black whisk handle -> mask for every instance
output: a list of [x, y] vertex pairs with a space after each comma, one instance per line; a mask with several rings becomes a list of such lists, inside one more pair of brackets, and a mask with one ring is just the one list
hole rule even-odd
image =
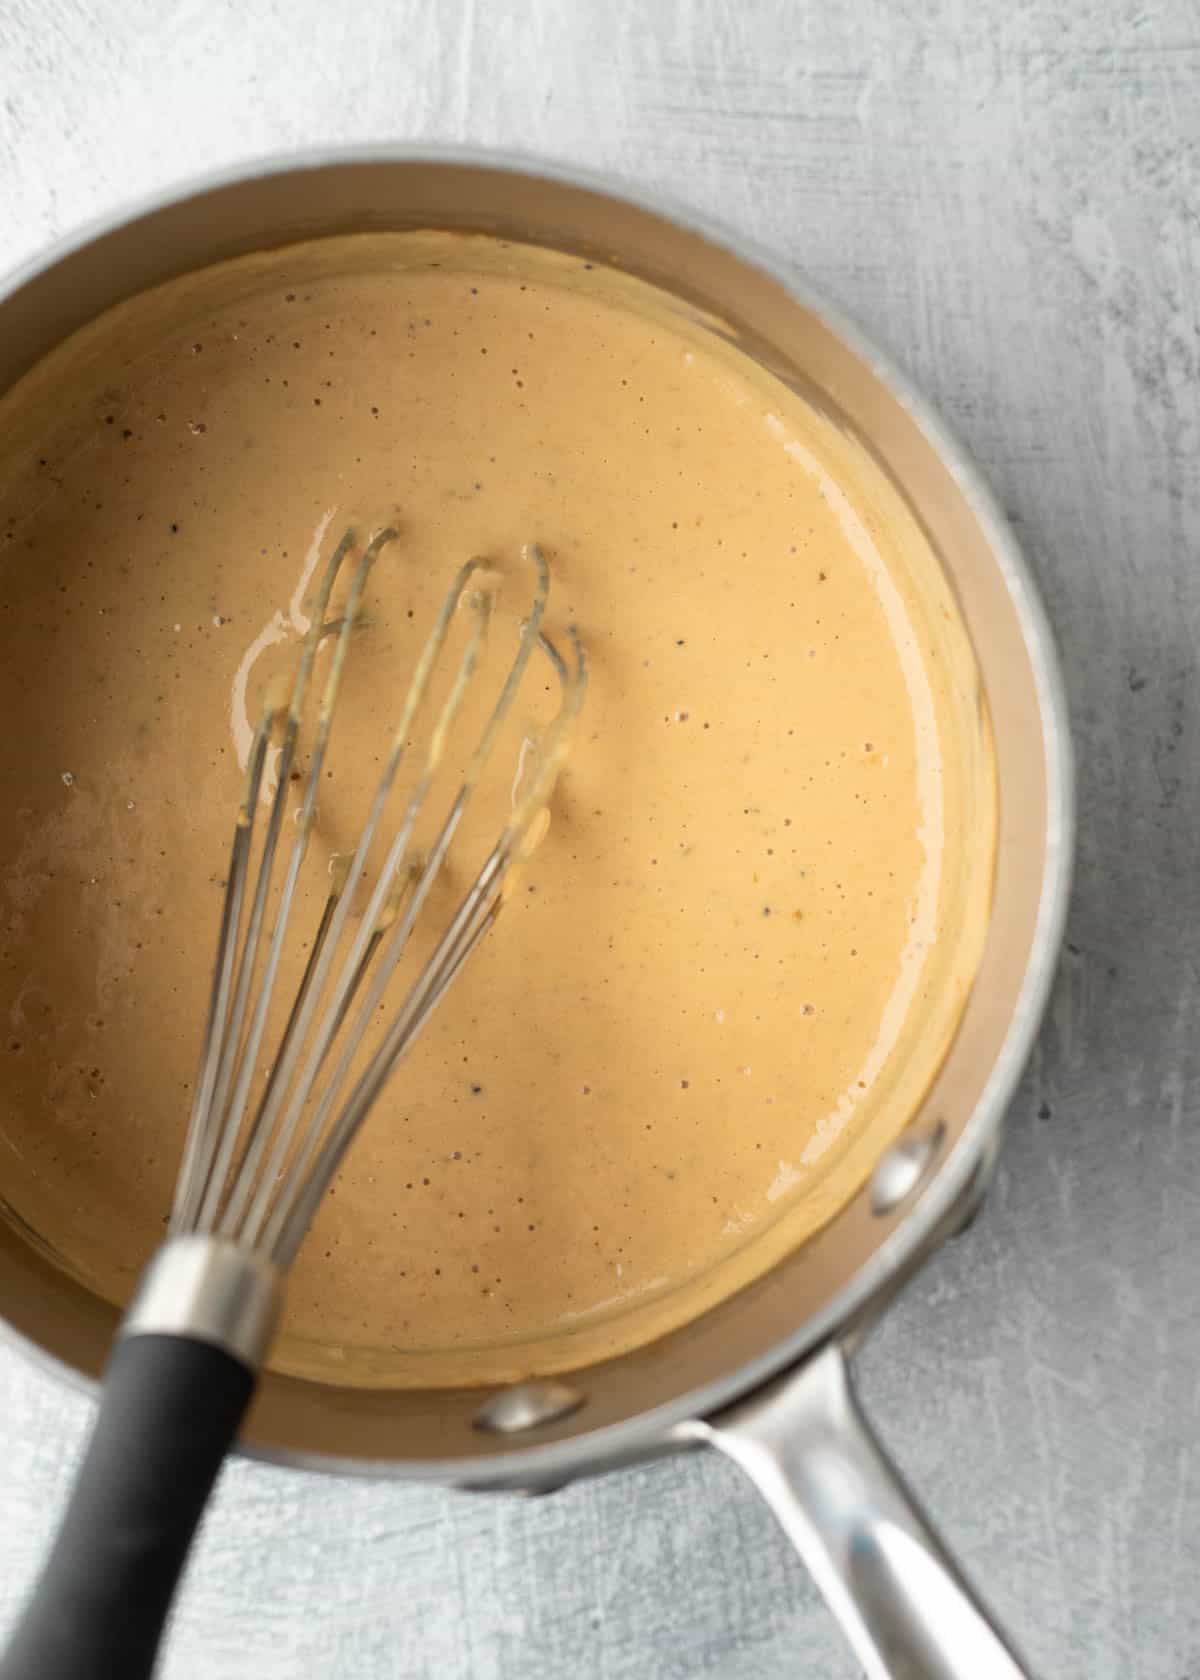
[[143, 1680], [152, 1673], [164, 1624], [192, 1539], [222, 1462], [233, 1441], [255, 1386], [255, 1373], [224, 1348], [177, 1334], [136, 1334], [118, 1339], [106, 1373], [98, 1417], [52, 1550], [0, 1663], [0, 1680]]

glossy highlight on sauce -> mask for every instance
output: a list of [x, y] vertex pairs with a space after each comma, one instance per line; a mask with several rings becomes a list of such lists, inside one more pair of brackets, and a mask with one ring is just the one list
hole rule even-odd
[[[431, 233], [354, 235], [239, 260], [159, 288], [88, 327], [0, 401], [0, 689], [10, 726], [0, 752], [0, 1196], [9, 1215], [93, 1289], [121, 1302], [163, 1229], [195, 1075], [232, 818], [261, 687], [299, 645], [313, 571], [348, 523], [398, 525], [370, 598], [370, 652], [338, 723], [343, 739], [315, 842], [331, 858], [345, 846], [410, 666], [454, 567], [483, 554], [519, 601], [521, 545], [538, 540], [554, 570], [553, 625], [577, 624], [589, 649], [590, 689], [544, 838], [499, 921], [368, 1121], [293, 1270], [277, 1368], [355, 1385], [485, 1382], [571, 1366], [643, 1343], [731, 1293], [833, 1217], [913, 1111], [943, 1058], [971, 984], [986, 924], [995, 820], [992, 768], [974, 661], [940, 566], [902, 499], [856, 441], [699, 315], [640, 281], [577, 258], [482, 237]], [[480, 798], [479, 837], [501, 821], [521, 772], [518, 736], [509, 776]]]

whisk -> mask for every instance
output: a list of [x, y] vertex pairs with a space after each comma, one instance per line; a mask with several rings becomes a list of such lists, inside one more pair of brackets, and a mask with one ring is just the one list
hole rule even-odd
[[[270, 1016], [318, 801], [340, 688], [373, 566], [396, 531], [379, 529], [359, 552], [353, 531], [345, 533], [323, 570], [290, 688], [269, 690], [252, 742], [227, 876], [200, 1068], [167, 1237], [144, 1273], [111, 1352], [95, 1428], [46, 1567], [0, 1666], [0, 1680], [133, 1680], [150, 1672], [175, 1586], [204, 1504], [250, 1399], [280, 1314], [284, 1276], [347, 1149], [391, 1074], [496, 918], [514, 870], [534, 847], [587, 682], [584, 655], [574, 631], [566, 658], [541, 628], [549, 589], [548, 562], [535, 544], [524, 551], [535, 582], [511, 662], [430, 845], [415, 852], [414, 831], [431, 800], [483, 652], [494, 606], [494, 576], [479, 558], [463, 563], [451, 583], [415, 667], [355, 851], [332, 866], [328, 893], [290, 1012], [276, 1040]], [[510, 817], [380, 1032], [380, 1006], [442, 872], [452, 843], [534, 657], [545, 658], [557, 684], [558, 709], [522, 759]], [[352, 913], [374, 847], [386, 838], [385, 818], [419, 722], [428, 724], [406, 800], [361, 917]], [[295, 790], [306, 701], [321, 686], [291, 846], [282, 844], [284, 819]], [[460, 654], [445, 651], [461, 608], [470, 620]], [[329, 619], [335, 588], [346, 571], [350, 580], [339, 618]], [[322, 685], [315, 678], [319, 649], [333, 639]], [[254, 871], [256, 821], [264, 805], [268, 814]], [[436, 706], [431, 697], [439, 668], [450, 677]], [[260, 1074], [267, 1043], [273, 1046], [265, 1083]]]

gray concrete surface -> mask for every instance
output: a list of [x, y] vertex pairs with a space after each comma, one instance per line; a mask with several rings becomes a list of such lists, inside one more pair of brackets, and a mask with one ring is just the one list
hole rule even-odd
[[[364, 0], [342, 7], [301, 0], [0, 0], [0, 260], [13, 263], [89, 216], [203, 168], [267, 150], [346, 138], [434, 138], [514, 145], [618, 171], [718, 213], [797, 262], [904, 361], [975, 449], [1023, 535], [1065, 649], [1083, 772], [1080, 872], [1065, 961], [1042, 1042], [1017, 1103], [996, 1190], [980, 1223], [913, 1286], [862, 1359], [863, 1388], [884, 1434], [1041, 1674], [1105, 1680], [1195, 1680], [1200, 1674], [1200, 1255], [1200, 938], [1197, 632], [1200, 627], [1200, 220], [1200, 11], [1185, 0], [864, 0], [845, 6], [772, 0], [490, 0]], [[750, 1489], [723, 1463], [703, 1458], [619, 1475], [536, 1504], [303, 1478], [235, 1463], [225, 1478], [187, 1582], [164, 1671], [168, 1680], [311, 1677], [781, 1680], [854, 1674], [837, 1632]], [[8, 1617], [35, 1566], [80, 1445], [87, 1408], [11, 1357], [0, 1353], [0, 1611]]]

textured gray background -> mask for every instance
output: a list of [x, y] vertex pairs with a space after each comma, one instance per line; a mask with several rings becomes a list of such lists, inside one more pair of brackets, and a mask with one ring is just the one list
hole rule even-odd
[[[85, 218], [211, 165], [282, 147], [347, 138], [444, 138], [522, 147], [615, 170], [720, 214], [800, 264], [904, 361], [977, 452], [1024, 538], [1064, 646], [1081, 754], [1081, 869], [1063, 970], [1038, 1054], [1015, 1107], [998, 1184], [981, 1222], [919, 1279], [862, 1359], [863, 1388], [882, 1430], [1042, 1675], [1127, 1680], [1200, 1677], [1200, 1195], [1195, 1132], [1200, 1093], [1196, 634], [1200, 617], [1197, 313], [1200, 303], [1200, 12], [1187, 0], [862, 0], [852, 6], [707, 0], [356, 1], [0, 0], [0, 260], [16, 262]], [[853, 1675], [837, 1634], [767, 1516], [732, 1469], [706, 1457], [621, 1475], [537, 1503], [315, 1480], [235, 1463], [225, 1478], [187, 1583], [165, 1671], [170, 1680], [297, 1676], [765, 1680]], [[84, 1403], [0, 1353], [0, 1612], [9, 1616], [40, 1554], [87, 1424]]]

